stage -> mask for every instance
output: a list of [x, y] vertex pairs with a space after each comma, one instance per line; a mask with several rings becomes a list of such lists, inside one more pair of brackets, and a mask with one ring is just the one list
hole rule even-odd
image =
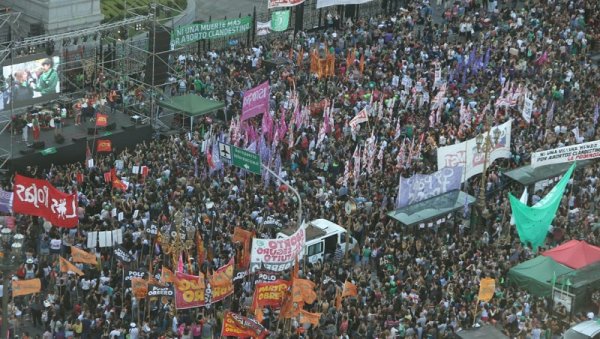
[[55, 129], [40, 130], [39, 141], [44, 143], [43, 147], [33, 148], [33, 136], [32, 129], [28, 128], [28, 143], [22, 142], [22, 129], [11, 133], [10, 128], [0, 135], [0, 144], [6, 149], [11, 150], [11, 154], [5, 167], [11, 172], [31, 166], [38, 166], [38, 168], [49, 168], [51, 164], [58, 165], [84, 161], [86, 154], [86, 142], [89, 146], [91, 151], [95, 153], [96, 139], [111, 139], [113, 151], [119, 152], [126, 147], [130, 149], [142, 141], [151, 139], [153, 135], [153, 128], [149, 123], [143, 124], [140, 118], [136, 121], [126, 114], [119, 111], [113, 114], [109, 114], [108, 126], [95, 128], [95, 122], [91, 121], [75, 126], [73, 118], [63, 119], [62, 135], [64, 139], [64, 143], [58, 143], [55, 139]]

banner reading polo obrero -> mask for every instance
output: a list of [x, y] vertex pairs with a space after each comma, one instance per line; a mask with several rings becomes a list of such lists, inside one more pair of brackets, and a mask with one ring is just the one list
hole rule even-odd
[[242, 110], [241, 121], [243, 121], [251, 118], [266, 112], [268, 112], [269, 106], [269, 95], [270, 91], [269, 82], [267, 81], [249, 90], [244, 92], [243, 97], [243, 105]]
[[241, 17], [241, 18], [221, 20], [212, 22], [193, 24], [179, 26], [171, 33], [171, 45], [172, 49], [191, 43], [201, 40], [220, 38], [244, 32], [250, 29], [252, 24], [252, 16]]
[[[474, 138], [461, 143], [439, 148], [437, 151], [437, 158], [438, 168], [464, 166], [464, 174], [461, 182], [465, 181], [474, 175], [479, 174], [483, 172], [483, 166], [485, 155], [483, 151], [477, 152], [477, 146], [476, 139]], [[491, 128], [493, 137], [495, 129], [500, 132], [498, 142], [493, 146], [488, 156], [488, 166], [497, 159], [502, 158], [511, 158], [510, 148], [511, 142], [511, 127], [512, 119], [501, 125]], [[487, 136], [487, 132], [483, 134], [484, 141]]]
[[280, 7], [289, 7], [298, 5], [304, 2], [306, 0], [268, 0], [268, 8], [270, 9]]
[[572, 162], [578, 160], [584, 160], [598, 158], [600, 157], [600, 140], [590, 142], [562, 147], [554, 149], [532, 153], [531, 160], [531, 167], [533, 168], [553, 164]]
[[336, 5], [351, 5], [367, 3], [373, 0], [317, 0], [317, 4], [316, 7], [317, 9]]
[[54, 226], [70, 228], [74, 227], [78, 224], [77, 209], [77, 194], [67, 194], [58, 190], [45, 180], [36, 179], [30, 178], [16, 174], [14, 183], [13, 212], [18, 213], [42, 217], [51, 222]]
[[276, 239], [260, 239], [254, 238], [252, 242], [251, 261], [249, 271], [254, 272], [260, 269], [262, 265], [266, 269], [272, 271], [283, 271], [289, 269], [293, 264], [298, 255], [300, 254], [305, 244], [305, 230], [301, 226], [295, 233], [288, 237]]

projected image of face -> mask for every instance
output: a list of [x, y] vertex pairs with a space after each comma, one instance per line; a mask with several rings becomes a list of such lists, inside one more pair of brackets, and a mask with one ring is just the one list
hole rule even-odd
[[0, 104], [0, 110], [13, 109], [34, 104], [47, 102], [58, 97], [60, 90], [60, 80], [58, 70], [58, 66], [60, 62], [60, 57], [56, 56], [51, 57], [45, 56], [29, 56], [19, 59], [23, 61], [8, 65], [2, 67], [2, 79], [5, 85], [2, 90], [2, 104]]

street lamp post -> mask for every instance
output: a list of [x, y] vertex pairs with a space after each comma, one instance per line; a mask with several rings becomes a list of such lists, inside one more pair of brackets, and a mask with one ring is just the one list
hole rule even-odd
[[488, 168], [488, 161], [490, 152], [493, 151], [495, 145], [497, 144], [500, 137], [501, 132], [498, 127], [487, 130], [485, 137], [480, 133], [476, 137], [476, 142], [477, 152], [479, 153], [483, 152], [484, 156], [483, 169], [478, 199], [478, 208], [479, 210], [477, 223], [472, 226], [473, 232], [478, 225], [477, 224], [488, 218], [490, 214], [487, 208], [486, 203], [485, 193], [488, 174], [487, 172]]
[[9, 228], [2, 228], [0, 231], [0, 243], [1, 247], [0, 258], [0, 270], [2, 273], [3, 278], [2, 301], [2, 337], [8, 338], [9, 332], [8, 320], [9, 316], [8, 307], [8, 293], [9, 285], [11, 282], [11, 273], [15, 271], [21, 263], [23, 252], [23, 247], [24, 236], [20, 234], [14, 234]]

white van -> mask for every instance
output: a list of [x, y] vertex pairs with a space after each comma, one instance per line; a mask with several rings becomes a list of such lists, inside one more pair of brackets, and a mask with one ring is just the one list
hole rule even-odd
[[[325, 219], [316, 219], [304, 225], [305, 229], [306, 242], [301, 254], [309, 263], [315, 263], [320, 260], [323, 261], [325, 257], [332, 259], [338, 244], [341, 246], [342, 251], [345, 251], [346, 243], [346, 237], [347, 233], [345, 228], [330, 221]], [[288, 237], [293, 234], [296, 230], [292, 228], [288, 228], [283, 230], [277, 234], [277, 238], [283, 238]], [[350, 235], [349, 244], [349, 251], [357, 244], [357, 240]]]

